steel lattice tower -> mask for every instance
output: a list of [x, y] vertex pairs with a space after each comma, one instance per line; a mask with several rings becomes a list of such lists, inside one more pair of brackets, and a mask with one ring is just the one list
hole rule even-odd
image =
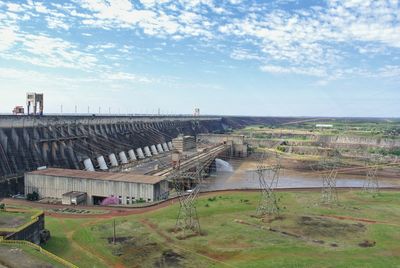
[[280, 210], [277, 197], [273, 189], [277, 187], [279, 177], [279, 173], [281, 168], [279, 160], [276, 165], [272, 166], [266, 166], [264, 163], [265, 155], [263, 154], [258, 161], [257, 168], [256, 172], [258, 176], [261, 193], [259, 204], [256, 210], [256, 216], [273, 215], [278, 215]]
[[374, 194], [379, 192], [379, 184], [377, 174], [377, 169], [378, 169], [377, 165], [375, 165], [367, 167], [366, 180], [364, 181], [363, 190], [365, 192], [371, 193]]
[[[173, 184], [178, 196], [180, 206], [176, 222], [175, 230], [182, 232], [184, 236], [190, 233], [196, 235], [201, 233], [199, 218], [197, 212], [196, 206], [196, 202], [197, 198], [202, 186], [203, 179], [206, 175], [205, 169], [209, 166], [214, 159], [214, 156], [211, 156], [206, 160], [201, 163], [199, 161], [194, 172], [178, 170], [173, 174], [172, 180]], [[189, 181], [194, 182], [195, 186], [189, 193], [185, 189], [185, 182]]]
[[322, 177], [323, 182], [321, 202], [325, 204], [334, 204], [338, 202], [338, 195], [336, 187], [336, 181], [337, 171], [335, 167], [328, 172], [323, 174]]
[[[188, 230], [199, 235], [200, 231], [200, 226], [197, 212], [196, 207], [196, 201], [198, 193], [199, 193], [202, 181], [202, 177], [195, 173], [182, 173], [178, 172], [173, 179], [174, 186], [178, 196], [179, 200], [180, 206], [176, 223], [175, 231], [183, 231], [183, 233], [187, 233]], [[190, 180], [195, 181], [196, 185], [192, 191], [188, 193], [185, 190], [184, 183], [185, 185], [185, 180]]]

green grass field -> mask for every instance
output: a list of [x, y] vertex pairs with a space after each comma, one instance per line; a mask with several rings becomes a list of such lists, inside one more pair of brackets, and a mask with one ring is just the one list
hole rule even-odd
[[203, 235], [180, 239], [173, 231], [178, 210], [177, 204], [161, 209], [143, 214], [116, 218], [117, 244], [112, 243], [113, 219], [92, 219], [78, 220], [47, 217], [47, 226], [53, 236], [45, 248], [81, 267], [400, 267], [400, 192], [382, 192], [376, 196], [356, 191], [339, 192], [340, 205], [328, 206], [319, 204], [320, 192], [298, 192], [278, 192], [281, 202], [281, 217], [260, 219], [253, 217], [259, 197], [258, 193], [248, 193], [244, 192], [217, 194], [200, 198], [197, 205]]

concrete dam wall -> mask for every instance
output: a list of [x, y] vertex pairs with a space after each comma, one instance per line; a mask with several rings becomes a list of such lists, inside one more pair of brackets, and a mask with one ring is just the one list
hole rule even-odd
[[22, 176], [25, 171], [34, 170], [42, 166], [59, 167], [77, 169], [105, 169], [104, 163], [108, 168], [131, 160], [141, 158], [145, 147], [168, 148], [168, 143], [179, 134], [193, 135], [198, 133], [223, 132], [222, 118], [218, 117], [162, 116], [143, 117], [103, 116], [13, 116], [9, 116], [0, 116], [0, 181], [8, 181], [6, 186], [0, 184], [0, 194], [8, 188], [15, 193], [15, 187], [9, 178], [15, 179]]

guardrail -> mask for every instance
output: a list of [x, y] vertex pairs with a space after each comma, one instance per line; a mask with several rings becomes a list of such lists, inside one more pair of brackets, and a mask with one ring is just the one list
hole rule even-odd
[[79, 267], [54, 254], [31, 242], [23, 240], [5, 240], [4, 237], [0, 236], [0, 244], [6, 244], [23, 245], [28, 246], [36, 250], [50, 258], [63, 265], [70, 268], [79, 268]]

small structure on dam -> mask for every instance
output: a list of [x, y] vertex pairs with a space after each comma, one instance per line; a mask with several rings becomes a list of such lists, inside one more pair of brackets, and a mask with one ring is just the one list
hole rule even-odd
[[[41, 93], [37, 93], [29, 92], [31, 93], [27, 93], [27, 114], [37, 115], [42, 115], [43, 113], [44, 104], [43, 101], [43, 94]], [[31, 111], [31, 105], [32, 107], [32, 114]]]
[[169, 192], [168, 183], [163, 177], [151, 176], [139, 174], [127, 173], [99, 172], [54, 168], [46, 169], [25, 173], [25, 194], [37, 192], [40, 198], [55, 198], [61, 200], [68, 193], [72, 191], [87, 194], [86, 204], [100, 204], [105, 198], [113, 196], [118, 198], [120, 204], [128, 205], [137, 202], [151, 202], [168, 198]]
[[245, 140], [245, 136], [243, 135], [225, 134], [198, 134], [197, 137], [197, 142], [201, 143], [220, 144], [222, 143], [230, 145], [231, 151], [231, 155], [237, 157], [247, 157], [248, 151], [248, 145]]
[[185, 152], [192, 149], [196, 148], [196, 141], [194, 137], [192, 136], [188, 136], [180, 135], [176, 138], [172, 139], [172, 144], [174, 149], [175, 149], [181, 153]]

